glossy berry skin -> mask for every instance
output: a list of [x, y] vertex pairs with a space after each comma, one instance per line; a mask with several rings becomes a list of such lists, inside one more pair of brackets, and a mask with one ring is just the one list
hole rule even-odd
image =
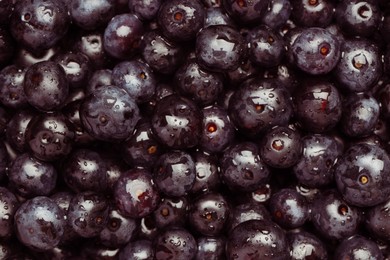
[[270, 172], [266, 164], [265, 164], [260, 156], [259, 150], [255, 143], [249, 142], [242, 142], [229, 146], [224, 152], [220, 163], [221, 169], [221, 174], [220, 176], [225, 185], [232, 191], [254, 191], [260, 184], [265, 183], [268, 179]]
[[269, 128], [276, 125], [285, 125], [288, 123], [293, 111], [289, 93], [277, 79], [269, 79], [253, 78], [245, 81], [235, 92], [231, 98], [229, 104], [229, 115], [236, 128], [237, 128], [242, 132], [251, 136], [257, 135]]
[[107, 182], [107, 190], [108, 192], [112, 192], [117, 181], [122, 174], [124, 172], [128, 170], [129, 166], [119, 157], [115, 154], [113, 150], [108, 150], [110, 151], [103, 152], [102, 156], [107, 168], [106, 176]]
[[109, 210], [107, 223], [104, 229], [99, 233], [99, 238], [102, 244], [108, 247], [113, 248], [117, 248], [127, 244], [131, 239], [134, 239], [138, 225], [139, 224], [137, 220], [127, 217], [122, 216], [116, 208], [111, 206]]
[[[230, 86], [233, 87], [238, 86], [245, 81], [253, 77], [255, 77], [261, 73], [261, 67], [257, 66], [250, 61], [250, 59], [245, 60], [247, 61], [242, 62], [238, 68], [234, 70], [230, 71], [229, 71], [225, 74], [227, 79], [228, 85], [226, 86]], [[228, 93], [233, 91], [233, 89], [229, 89], [228, 91], [230, 91]], [[221, 105], [221, 101], [217, 102]]]
[[370, 233], [374, 238], [386, 241], [390, 241], [390, 231], [389, 233], [390, 227], [389, 223], [390, 215], [390, 200], [388, 200], [383, 203], [382, 203], [370, 208], [367, 213], [365, 221], [365, 224]]
[[24, 91], [24, 79], [26, 70], [15, 65], [11, 65], [2, 69], [0, 73], [0, 101], [4, 106], [16, 109], [19, 109], [27, 106], [28, 103]]
[[291, 50], [295, 65], [304, 72], [314, 75], [319, 75], [328, 73], [333, 70], [339, 61], [341, 54], [341, 47], [339, 41], [335, 36], [325, 29], [313, 27], [304, 29], [291, 46]]
[[272, 0], [269, 2], [269, 6], [262, 18], [262, 23], [273, 29], [278, 29], [284, 25], [287, 21], [289, 18], [292, 11], [291, 4], [290, 0]]
[[190, 191], [195, 181], [196, 176], [195, 165], [194, 161], [191, 155], [186, 152], [179, 150], [172, 150], [174, 151], [169, 151], [160, 156], [158, 160], [155, 165], [153, 173], [153, 180], [156, 185], [161, 192], [168, 196], [173, 196], [177, 197], [185, 195]]
[[249, 203], [240, 204], [233, 207], [231, 207], [231, 212], [229, 217], [228, 226], [228, 232], [230, 233], [235, 227], [244, 222], [252, 220], [267, 220], [271, 221], [271, 217], [268, 210], [263, 204], [259, 203], [247, 202]]
[[68, 83], [70, 88], [77, 88], [84, 87], [87, 83], [91, 75], [92, 71], [92, 65], [88, 56], [81, 52], [74, 52], [70, 51], [55, 56], [51, 59], [60, 65], [64, 69]]
[[95, 237], [103, 230], [106, 225], [108, 218], [109, 209], [109, 205], [107, 200], [104, 195], [89, 191], [78, 193], [71, 199], [67, 215], [68, 222], [71, 226], [74, 231], [80, 236], [86, 238]]
[[211, 8], [218, 7], [216, 8], [221, 8], [222, 4], [223, 3], [219, 0], [202, 0], [203, 5], [208, 9]]
[[[63, 213], [67, 219], [67, 215], [69, 207], [71, 201], [75, 195], [73, 192], [67, 191], [59, 191], [61, 192], [56, 192], [50, 196], [50, 200], [51, 199], [56, 203]], [[68, 245], [75, 239], [79, 238], [79, 236], [73, 229], [69, 222], [66, 222], [66, 224], [64, 227], [64, 233], [61, 239], [59, 246], [64, 245]]]
[[384, 257], [381, 250], [376, 242], [365, 237], [361, 235], [357, 235], [344, 239], [337, 247], [334, 255], [334, 259], [362, 259], [360, 258], [371, 259], [381, 260], [385, 258]]
[[107, 24], [115, 14], [115, 0], [92, 1], [72, 0], [69, 6], [69, 12], [73, 22], [83, 29], [88, 30], [92, 30], [98, 28], [103, 25]]
[[162, 198], [157, 209], [153, 212], [153, 216], [155, 221], [156, 228], [162, 229], [166, 227], [175, 225], [176, 226], [184, 226], [186, 223], [188, 212], [189, 204], [185, 196], [181, 197], [176, 197], [172, 198], [166, 197]]
[[386, 151], [376, 145], [362, 143], [350, 146], [338, 161], [335, 170], [335, 178], [338, 189], [348, 203], [352, 205], [363, 207], [373, 206], [387, 201], [390, 196], [390, 158]]
[[38, 196], [23, 203], [16, 212], [14, 217], [16, 233], [19, 241], [27, 247], [37, 251], [43, 251], [51, 249], [58, 245], [64, 232], [65, 221], [63, 213], [54, 201], [47, 197], [42, 196]]
[[95, 70], [93, 74], [91, 76], [86, 86], [85, 87], [85, 94], [88, 95], [95, 91], [97, 89], [101, 87], [114, 85], [114, 84], [112, 76], [112, 70], [108, 69], [103, 69], [99, 70]]
[[125, 162], [134, 167], [141, 167], [149, 169], [152, 169], [155, 163], [164, 150], [163, 146], [158, 142], [156, 137], [152, 131], [151, 124], [148, 120], [143, 120], [141, 119], [135, 128], [133, 136], [122, 144], [121, 147], [122, 151], [121, 156]]
[[161, 5], [162, 1], [163, 0], [129, 0], [128, 3], [130, 11], [131, 11], [143, 20], [151, 20], [156, 17], [158, 11]]
[[50, 61], [43, 61], [34, 64], [27, 69], [24, 81], [24, 90], [27, 102], [39, 110], [46, 111], [51, 111], [58, 110], [63, 107], [68, 96], [69, 92], [69, 86], [65, 72], [61, 66], [54, 62]]
[[348, 97], [345, 103], [343, 110], [343, 115], [341, 121], [341, 125], [343, 132], [349, 136], [354, 137], [361, 137], [366, 136], [372, 133], [377, 124], [379, 118], [380, 112], [380, 107], [378, 101], [373, 97], [367, 94], [361, 94], [359, 95], [352, 95]]
[[160, 31], [148, 31], [143, 35], [141, 48], [142, 56], [145, 62], [155, 71], [164, 74], [170, 74], [174, 73], [183, 62], [186, 55], [185, 52], [184, 46], [176, 43], [163, 36]]
[[306, 186], [315, 188], [330, 184], [334, 179], [334, 166], [339, 158], [342, 154], [342, 146], [338, 144], [334, 137], [327, 135], [311, 134], [303, 137], [302, 139], [303, 151], [302, 156], [293, 168], [293, 171], [299, 183]]
[[220, 7], [210, 7], [205, 10], [205, 16], [204, 27], [207, 27], [213, 25], [224, 25], [235, 26], [235, 22], [226, 14], [224, 9]]
[[193, 147], [198, 144], [201, 133], [202, 114], [196, 104], [192, 101], [178, 95], [170, 95], [158, 101], [155, 108], [155, 112], [152, 117], [152, 128], [153, 132], [161, 143], [171, 148], [180, 149]]
[[272, 29], [264, 25], [260, 25], [250, 30], [247, 36], [247, 40], [249, 45], [249, 58], [253, 63], [263, 67], [273, 67], [279, 65], [284, 56], [285, 50], [285, 43], [283, 38]]
[[96, 141], [96, 139], [91, 136], [85, 129], [81, 122], [80, 115], [80, 109], [83, 99], [79, 99], [71, 102], [65, 106], [62, 110], [65, 116], [69, 121], [71, 125], [75, 132], [74, 142], [77, 146], [81, 146], [90, 144], [94, 141]]
[[194, 184], [191, 189], [191, 193], [197, 195], [201, 194], [204, 192], [217, 190], [221, 183], [220, 180], [220, 169], [219, 164], [218, 157], [201, 151], [198, 151], [192, 154], [195, 164], [196, 178]]
[[290, 229], [301, 227], [308, 220], [309, 214], [309, 207], [307, 202], [305, 198], [294, 189], [285, 188], [280, 190], [272, 195], [269, 201], [269, 209], [273, 219], [276, 223], [285, 228]]
[[201, 106], [205, 106], [213, 104], [218, 98], [221, 94], [223, 90], [224, 86], [224, 79], [222, 74], [208, 71], [203, 69], [197, 64], [195, 60], [190, 60], [184, 65], [176, 71], [175, 76], [176, 90], [181, 94], [190, 98], [191, 98]]
[[197, 249], [197, 244], [195, 239], [190, 232], [183, 228], [175, 227], [171, 227], [162, 232], [156, 237], [154, 245], [155, 258], [153, 258], [157, 260], [170, 259], [192, 259], [195, 257]]
[[25, 139], [26, 129], [28, 124], [32, 118], [36, 116], [36, 112], [29, 109], [24, 109], [26, 110], [21, 110], [17, 113], [15, 113], [8, 123], [7, 125], [6, 134], [6, 139], [9, 144], [16, 150], [20, 152], [24, 152], [27, 148], [27, 144]]
[[63, 1], [48, 1], [42, 0], [36, 1], [24, 0], [17, 2], [11, 18], [10, 27], [11, 32], [16, 41], [28, 49], [37, 52], [48, 49], [54, 46], [63, 38], [67, 31], [70, 23], [70, 18], [68, 14], [67, 7]]
[[224, 237], [215, 237], [201, 236], [203, 237], [198, 237], [196, 241], [198, 246], [196, 255], [195, 260], [200, 260], [204, 259], [213, 260], [225, 259], [225, 244], [226, 242]]
[[126, 91], [116, 86], [106, 86], [98, 89], [85, 98], [80, 108], [80, 115], [81, 121], [86, 131], [92, 136], [97, 139], [105, 141], [118, 142], [122, 141], [130, 137], [140, 117], [139, 113], [139, 109], [134, 99], [130, 97]]
[[195, 49], [197, 61], [200, 66], [211, 71], [224, 72], [230, 71], [238, 68], [243, 60], [245, 60], [247, 49], [245, 40], [241, 34], [235, 29], [227, 25], [213, 25], [202, 29], [197, 36]]
[[257, 0], [253, 1], [241, 0], [237, 1], [233, 0], [222, 0], [223, 6], [228, 14], [235, 20], [239, 23], [246, 24], [255, 24], [260, 22], [263, 16], [267, 10], [268, 5], [270, 2], [270, 0]]
[[25, 139], [29, 149], [34, 157], [43, 161], [53, 161], [62, 158], [70, 153], [72, 148], [75, 134], [69, 122], [63, 114], [56, 112], [58, 113], [45, 114], [41, 114], [31, 119], [26, 128]]
[[305, 259], [309, 259], [328, 260], [328, 255], [327, 250], [324, 243], [315, 235], [311, 233], [304, 231], [292, 231], [287, 234], [287, 238], [289, 242], [290, 252], [290, 259], [294, 260]]
[[120, 250], [118, 255], [119, 259], [120, 260], [126, 260], [130, 259], [139, 260], [145, 260], [154, 259], [154, 254], [153, 245], [151, 241], [149, 240], [137, 240], [130, 242], [124, 247]]
[[312, 202], [311, 211], [311, 220], [319, 234], [328, 239], [334, 239], [339, 240], [355, 234], [360, 223], [361, 217], [360, 210], [346, 202], [337, 191], [332, 190], [328, 190], [323, 192]]
[[114, 188], [114, 199], [120, 213], [124, 216], [134, 218], [142, 218], [152, 213], [157, 208], [160, 196], [156, 187], [152, 180], [152, 175], [147, 170], [134, 168], [123, 173], [119, 178]]
[[124, 89], [137, 103], [141, 103], [149, 101], [152, 97], [155, 92], [156, 84], [157, 84], [155, 75], [154, 74], [147, 64], [139, 60], [134, 60], [130, 61], [124, 61], [118, 64], [113, 68], [112, 72], [112, 76], [113, 84], [119, 87]]
[[8, 189], [4, 187], [0, 187], [0, 237], [2, 240], [6, 240], [12, 237], [14, 230], [14, 216], [19, 206], [19, 203], [17, 199], [13, 193]]
[[276, 168], [287, 168], [292, 166], [296, 164], [301, 157], [303, 149], [302, 145], [301, 136], [298, 131], [292, 129], [288, 127], [282, 126], [276, 126], [269, 130], [263, 137], [260, 143], [260, 154], [265, 163], [270, 166]]
[[316, 133], [323, 133], [332, 130], [340, 120], [342, 115], [342, 97], [335, 85], [330, 82], [322, 80], [309, 80], [302, 83], [303, 86], [300, 86], [295, 92], [293, 96], [294, 109], [296, 118], [300, 127], [305, 130]]
[[288, 259], [288, 242], [284, 230], [271, 221], [267, 220], [250, 220], [240, 224], [229, 234], [226, 246], [226, 253], [227, 259], [246, 259], [250, 260], [261, 259]]
[[37, 196], [46, 196], [53, 192], [56, 186], [57, 176], [57, 171], [51, 163], [38, 160], [29, 154], [25, 153], [18, 156], [13, 160], [8, 173], [9, 182], [9, 186], [13, 189], [20, 195], [27, 198], [31, 198]]
[[215, 153], [222, 152], [231, 144], [235, 136], [235, 130], [234, 126], [230, 120], [227, 112], [224, 108], [217, 106], [209, 106], [202, 110], [203, 117], [202, 126], [202, 133], [200, 141], [200, 145], [204, 151], [211, 153]]
[[72, 189], [74, 192], [89, 191], [94, 191], [98, 192], [103, 191], [107, 188], [107, 167], [105, 162], [99, 153], [93, 150], [89, 149], [74, 149], [71, 153], [66, 159], [62, 165], [62, 175], [68, 187]]
[[127, 59], [133, 57], [139, 50], [141, 38], [144, 32], [143, 24], [136, 15], [128, 13], [124, 13], [113, 17], [110, 21], [105, 29], [104, 33], [103, 42], [104, 50], [111, 56], [118, 59]]
[[335, 16], [338, 26], [342, 29], [345, 34], [350, 35], [355, 35], [359, 36], [368, 37], [372, 35], [377, 29], [381, 19], [381, 11], [377, 2], [378, 1], [366, 0], [365, 1], [359, 0], [352, 0], [350, 1], [343, 1], [337, 4], [336, 9]]
[[191, 40], [195, 37], [197, 32], [203, 27], [204, 19], [204, 8], [200, 0], [169, 0], [162, 3], [158, 12], [157, 20], [161, 28], [163, 33], [166, 37], [175, 41], [187, 41]]
[[206, 236], [218, 236], [223, 232], [229, 217], [230, 211], [230, 207], [226, 199], [221, 194], [217, 193], [206, 193], [196, 198], [192, 203], [188, 218], [190, 224], [194, 229], [196, 231]]
[[342, 86], [345, 89], [350, 92], [359, 92], [368, 91], [378, 80], [382, 72], [381, 54], [377, 45], [374, 43], [364, 39], [354, 39], [352, 40], [346, 40], [343, 45], [342, 50], [344, 54], [335, 68], [334, 73], [337, 80]]
[[291, 2], [293, 10], [291, 19], [298, 25], [306, 27], [325, 27], [331, 23], [333, 18], [335, 5], [332, 0], [314, 0], [310, 1], [302, 0], [293, 0]]

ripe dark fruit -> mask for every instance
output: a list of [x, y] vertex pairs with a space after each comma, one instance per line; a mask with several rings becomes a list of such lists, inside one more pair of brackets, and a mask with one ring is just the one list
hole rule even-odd
[[0, 259], [30, 259], [207, 260], [390, 259], [390, 5], [388, 0], [21, 0], [0, 0]]

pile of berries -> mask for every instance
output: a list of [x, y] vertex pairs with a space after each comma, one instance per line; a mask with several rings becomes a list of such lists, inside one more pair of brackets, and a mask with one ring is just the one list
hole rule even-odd
[[385, 0], [10, 0], [0, 0], [0, 259], [74, 259], [238, 260], [337, 259], [390, 259], [390, 2]]

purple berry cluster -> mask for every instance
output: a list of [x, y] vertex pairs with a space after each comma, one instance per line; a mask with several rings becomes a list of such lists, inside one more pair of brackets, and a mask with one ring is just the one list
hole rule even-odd
[[12, 0], [0, 0], [0, 259], [147, 260], [310, 260], [314, 259], [383, 260], [390, 258], [390, 2], [385, 0]]

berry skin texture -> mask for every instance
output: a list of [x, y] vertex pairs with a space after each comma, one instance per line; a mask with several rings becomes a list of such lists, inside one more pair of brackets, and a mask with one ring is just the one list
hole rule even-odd
[[288, 127], [280, 126], [276, 126], [267, 132], [266, 132], [263, 137], [260, 143], [260, 154], [265, 163], [270, 166], [276, 168], [288, 168], [294, 166], [298, 161], [301, 157], [303, 151], [302, 146], [301, 136], [298, 132], [293, 130]]
[[114, 197], [115, 201], [120, 213], [124, 216], [135, 218], [141, 218], [146, 216], [150, 214], [157, 208], [160, 196], [158, 191], [152, 181], [152, 176], [147, 170], [139, 169], [135, 168], [125, 172], [121, 175], [116, 184], [114, 188]]
[[47, 197], [42, 196], [38, 196], [23, 203], [16, 212], [14, 218], [18, 239], [25, 245], [30, 248], [39, 251], [43, 251], [51, 249], [58, 245], [64, 232], [65, 220], [63, 214], [60, 209], [54, 201]]
[[223, 72], [230, 71], [238, 68], [243, 60], [247, 52], [247, 47], [245, 43], [245, 40], [237, 30], [227, 25], [214, 25], [202, 29], [198, 34], [196, 41], [196, 45], [195, 50], [198, 63], [201, 67], [212, 71]]
[[371, 208], [368, 210], [365, 224], [367, 225], [367, 229], [369, 230], [371, 235], [372, 235], [377, 239], [383, 240], [386, 241], [390, 241], [390, 200], [385, 201], [387, 202], [382, 203]]
[[336, 164], [335, 173], [335, 178], [338, 189], [346, 201], [352, 205], [363, 207], [368, 207], [377, 205], [386, 201], [390, 198], [390, 158], [386, 151], [376, 145], [362, 143], [351, 146], [341, 157]]
[[72, 149], [75, 134], [70, 123], [64, 115], [58, 112], [56, 113], [50, 113], [40, 114], [30, 120], [26, 128], [25, 139], [29, 149], [34, 157], [43, 161], [55, 161], [70, 153]]
[[230, 208], [226, 199], [221, 195], [217, 193], [208, 193], [198, 197], [192, 204], [191, 209], [189, 213], [189, 220], [190, 224], [195, 230], [203, 235], [208, 236], [217, 236], [223, 232], [227, 222], [230, 212]]
[[382, 72], [381, 54], [378, 46], [374, 43], [370, 41], [362, 39], [354, 39], [350, 40], [345, 40], [342, 49], [343, 54], [339, 62], [335, 68], [334, 73], [336, 79], [343, 88], [350, 92], [362, 92], [370, 90], [378, 80]]
[[227, 259], [246, 259], [250, 260], [261, 259], [288, 259], [288, 244], [286, 236], [283, 230], [273, 222], [265, 220], [250, 220], [237, 225], [229, 235], [226, 246]]
[[80, 115], [81, 121], [85, 129], [89, 134], [97, 139], [105, 141], [118, 142], [122, 141], [130, 137], [140, 117], [139, 113], [139, 109], [134, 99], [130, 97], [128, 93], [123, 89], [113, 86], [106, 86], [97, 89], [87, 97], [84, 100], [80, 108]]
[[74, 231], [80, 236], [85, 238], [89, 238], [97, 236], [104, 228], [107, 222], [109, 211], [109, 206], [108, 201], [105, 197], [104, 194], [89, 191], [78, 193], [71, 199], [67, 215], [68, 222], [71, 226], [73, 231]]
[[283, 87], [280, 81], [272, 79], [251, 78], [242, 83], [242, 84], [234, 93], [229, 102], [229, 116], [236, 128], [240, 131], [251, 136], [255, 136], [276, 125], [286, 125], [289, 121], [292, 114], [292, 104], [287, 89]]
[[46, 111], [53, 111], [58, 110], [63, 107], [68, 96], [69, 90], [69, 86], [64, 69], [57, 63], [50, 61], [43, 61], [34, 64], [28, 68], [25, 75], [24, 90], [27, 101], [33, 106], [39, 110]]
[[293, 95], [294, 110], [299, 126], [304, 130], [316, 133], [323, 133], [332, 130], [340, 120], [342, 115], [342, 104], [341, 95], [337, 87], [332, 83], [322, 80], [307, 80], [297, 89]]
[[335, 252], [334, 259], [371, 259], [380, 260], [384, 259], [382, 252], [377, 243], [363, 236], [359, 235], [356, 235], [343, 240], [337, 247]]
[[11, 19], [10, 26], [11, 32], [16, 41], [28, 49], [35, 51], [38, 53], [42, 51], [51, 48], [63, 38], [67, 31], [70, 23], [70, 19], [67, 8], [64, 2], [52, 0], [48, 1], [44, 0], [33, 1], [27, 0], [17, 1]]
[[197, 32], [203, 27], [204, 19], [204, 8], [200, 2], [200, 0], [168, 0], [163, 2], [158, 13], [157, 19], [163, 33], [166, 37], [175, 41], [187, 41], [191, 40], [195, 37]]
[[330, 184], [334, 179], [334, 166], [339, 158], [342, 154], [342, 148], [335, 139], [328, 135], [313, 134], [307, 135], [302, 138], [303, 150], [302, 156], [293, 168], [294, 173], [299, 182], [307, 187], [312, 187], [312, 188], [324, 186]]
[[341, 55], [341, 47], [337, 38], [332, 34], [326, 30], [321, 28], [311, 27], [303, 30], [295, 40], [291, 47], [294, 63], [298, 68], [307, 73], [314, 75], [319, 75], [329, 73], [337, 64]]
[[103, 40], [104, 50], [111, 56], [118, 59], [127, 59], [133, 57], [139, 50], [141, 38], [144, 32], [143, 24], [136, 15], [127, 13], [115, 16], [111, 19], [106, 28], [104, 32], [104, 36]]
[[325, 190], [318, 196], [315, 199], [312, 203], [311, 210], [311, 221], [314, 225], [317, 231], [324, 237], [328, 239], [339, 240], [355, 234], [361, 220], [361, 213], [360, 209], [349, 205], [336, 190]]
[[[0, 239], [6, 240], [12, 237], [14, 230], [14, 216], [19, 206], [19, 203], [15, 195], [11, 191], [4, 187], [0, 187]], [[1, 257], [1, 252], [0, 255]]]
[[172, 196], [177, 197], [186, 195], [191, 189], [194, 184], [196, 176], [195, 163], [191, 155], [183, 151], [173, 150], [175, 151], [169, 151], [160, 156], [155, 165], [153, 175], [153, 180], [156, 185], [161, 192], [168, 196]]
[[57, 176], [57, 171], [51, 163], [38, 160], [32, 156], [28, 153], [24, 153], [19, 155], [13, 160], [8, 173], [8, 176], [10, 183], [9, 185], [20, 195], [27, 198], [31, 198], [37, 196], [46, 196], [52, 193], [56, 186]]
[[221, 0], [223, 6], [227, 12], [236, 22], [248, 25], [249, 24], [255, 24], [259, 23], [266, 12], [269, 4], [272, 1], [268, 0], [229, 0]]
[[343, 132], [349, 136], [354, 137], [362, 137], [367, 136], [372, 133], [377, 124], [379, 118], [379, 114], [380, 106], [377, 100], [371, 96], [367, 94], [361, 95], [352, 95], [346, 99], [343, 111], [343, 116], [341, 120], [341, 124]]
[[260, 155], [259, 150], [255, 143], [249, 142], [242, 142], [229, 146], [224, 152], [221, 161], [221, 179], [228, 188], [233, 191], [235, 190], [246, 191], [253, 191], [257, 189], [260, 184], [266, 183], [270, 175], [270, 171], [266, 164], [263, 161]]
[[177, 149], [190, 148], [195, 146], [198, 144], [201, 134], [202, 115], [196, 104], [192, 101], [178, 95], [169, 95], [158, 102], [155, 109], [155, 112], [152, 117], [152, 128], [153, 132], [160, 141], [163, 144], [171, 148]]
[[155, 260], [172, 259], [192, 259], [195, 257], [197, 249], [197, 244], [195, 239], [192, 234], [185, 229], [177, 227], [170, 227], [158, 235], [155, 240]]

